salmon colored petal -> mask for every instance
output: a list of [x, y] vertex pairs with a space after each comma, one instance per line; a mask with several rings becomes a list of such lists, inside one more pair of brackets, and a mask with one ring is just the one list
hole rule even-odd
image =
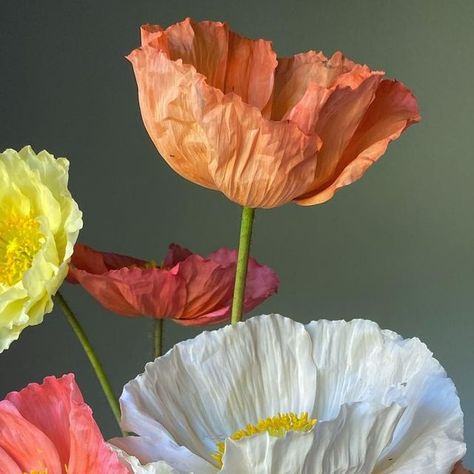
[[211, 260], [205, 259], [197, 255], [192, 255], [179, 264], [179, 275], [186, 284], [187, 294], [186, 303], [179, 314], [177, 319], [192, 319], [198, 317], [223, 306], [228, 305], [232, 295], [233, 290], [234, 274], [226, 268]]
[[320, 179], [315, 181], [313, 189], [296, 200], [297, 204], [306, 205], [320, 204], [331, 198], [338, 189], [351, 183], [360, 178], [370, 166], [384, 154], [390, 142], [398, 138], [407, 127], [420, 120], [418, 105], [415, 97], [403, 84], [397, 81], [385, 80], [379, 84], [375, 97], [350, 141], [344, 150], [336, 164], [325, 176], [326, 180]]
[[[187, 282], [188, 294], [188, 302], [181, 318], [176, 320], [178, 324], [193, 326], [221, 323], [229, 319], [231, 309], [237, 257], [237, 251], [223, 248], [211, 254], [205, 259], [195, 256], [180, 265], [180, 276]], [[248, 269], [244, 305], [245, 312], [250, 311], [277, 291], [279, 284], [278, 276], [268, 267], [261, 265], [254, 259], [250, 257]]]
[[5, 397], [13, 404], [24, 418], [35, 426], [51, 440], [59, 455], [61, 465], [68, 465], [70, 454], [70, 422], [69, 417], [72, 401], [79, 404], [84, 404], [82, 396], [74, 380], [74, 376], [70, 374], [58, 379], [54, 377], [47, 377], [41, 385], [36, 383], [30, 384], [19, 392], [12, 392]]
[[121, 463], [116, 453], [106, 444], [100, 431], [92, 416], [92, 411], [86, 404], [73, 401], [70, 415], [71, 437], [71, 450], [68, 468], [68, 472], [73, 473], [102, 474], [106, 473], [121, 474], [128, 474], [129, 470]]
[[181, 278], [174, 273], [156, 268], [145, 269], [139, 268], [125, 268], [109, 272], [102, 275], [95, 275], [72, 267], [70, 270], [79, 283], [96, 299], [105, 307], [111, 311], [126, 316], [140, 316], [145, 315], [160, 318], [174, 316], [179, 313], [186, 300], [186, 287]]
[[46, 470], [52, 473], [62, 473], [62, 465], [54, 445], [50, 439], [39, 429], [24, 418], [10, 401], [5, 400], [0, 402], [0, 447], [9, 457], [15, 461], [21, 472], [26, 472], [37, 471], [42, 472]]
[[0, 474], [23, 474], [23, 472], [18, 466], [18, 465], [11, 456], [8, 455], [6, 451], [4, 451], [0, 446]]
[[309, 190], [299, 196], [311, 195], [313, 189], [317, 189], [327, 183], [335, 173], [344, 151], [350, 142], [375, 96], [379, 84], [383, 77], [381, 73], [375, 73], [366, 79], [355, 89], [349, 86], [341, 88], [337, 87], [327, 100], [320, 112], [316, 127], [316, 131], [324, 142], [317, 156], [317, 167], [311, 184], [305, 189]]
[[316, 153], [320, 145], [317, 135], [306, 135], [294, 123], [265, 120], [258, 109], [245, 103], [235, 94], [224, 95], [221, 91], [207, 85], [203, 76], [196, 72], [192, 66], [169, 60], [165, 54], [147, 46], [133, 52], [129, 57], [134, 67], [138, 85], [140, 106], [145, 126], [157, 149], [172, 168], [187, 179], [212, 189], [218, 189], [239, 204], [251, 207], [276, 207], [292, 200], [310, 185], [316, 169]]
[[[272, 295], [277, 292], [279, 285], [279, 279], [277, 274], [267, 266], [261, 265], [253, 258], [249, 258], [244, 304], [245, 312], [249, 312]], [[235, 267], [237, 260], [237, 251], [229, 249], [223, 248], [209, 255], [208, 258], [221, 265], [226, 266], [235, 274]]]
[[332, 93], [338, 88], [344, 87], [357, 88], [362, 82], [373, 74], [368, 67], [355, 64], [346, 58], [342, 53], [338, 52], [328, 59], [320, 52], [311, 51], [306, 53], [299, 54], [289, 58], [279, 58], [276, 72], [275, 85], [271, 116], [273, 120], [290, 120], [306, 133], [314, 132], [321, 110]]
[[140, 108], [145, 127], [150, 137], [163, 158], [178, 174], [195, 183], [211, 189], [216, 189], [213, 180], [208, 171], [208, 164], [210, 160], [210, 151], [208, 142], [199, 124], [201, 112], [197, 106], [203, 101], [199, 98], [198, 81], [203, 82], [206, 78], [196, 72], [193, 66], [182, 64], [169, 60], [164, 52], [159, 52], [149, 47], [143, 47], [132, 52], [128, 57], [133, 66], [137, 82]]
[[[74, 252], [70, 262], [70, 266], [76, 267], [89, 273], [96, 274], [102, 274], [115, 269], [132, 266], [145, 266], [148, 262], [138, 259], [115, 253], [102, 252], [98, 252], [87, 246], [79, 243], [76, 243], [74, 247]], [[67, 278], [70, 283], [78, 283], [74, 276], [74, 272], [70, 271]]]
[[268, 102], [272, 94], [274, 79], [274, 72], [277, 65], [276, 53], [272, 49], [272, 45], [270, 41], [261, 40], [251, 40], [230, 31], [229, 36], [229, 47], [227, 61], [224, 93], [236, 93], [245, 103], [252, 105], [262, 110]]
[[321, 143], [316, 135], [306, 135], [292, 122], [277, 122], [264, 119], [258, 110], [247, 105], [237, 96], [223, 96], [220, 104], [216, 105], [207, 115], [201, 125], [213, 150], [213, 157], [208, 167], [217, 188], [231, 200], [243, 206], [255, 208], [272, 208], [285, 204], [301, 194], [301, 189], [307, 189], [315, 172], [316, 162], [316, 154]]
[[169, 58], [174, 61], [181, 59], [183, 63], [194, 66], [197, 72], [205, 76], [207, 84], [220, 90], [225, 93], [233, 92], [237, 94], [247, 103], [261, 109], [267, 104], [272, 93], [274, 75], [274, 71], [277, 65], [276, 55], [272, 48], [271, 42], [263, 40], [252, 40], [230, 31], [225, 23], [205, 21], [195, 22], [188, 18], [182, 22], [175, 24], [164, 30], [155, 25], [143, 25], [142, 30], [142, 46], [149, 46], [166, 53]]
[[[107, 446], [93, 417], [91, 409], [85, 404], [79, 389], [75, 383], [73, 374], [69, 374], [61, 378], [47, 377], [42, 384], [31, 384], [19, 392], [11, 392], [0, 404], [0, 461], [11, 463], [15, 462], [21, 472], [49, 472], [56, 474], [68, 472], [73, 473], [102, 474], [106, 471], [118, 474], [128, 474], [128, 469], [121, 464], [116, 454]], [[13, 474], [17, 471], [13, 469], [7, 473]]]

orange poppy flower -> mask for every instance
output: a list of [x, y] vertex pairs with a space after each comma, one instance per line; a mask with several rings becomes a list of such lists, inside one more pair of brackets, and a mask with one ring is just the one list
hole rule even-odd
[[401, 82], [384, 79], [384, 73], [354, 63], [338, 52], [328, 59], [320, 52], [311, 51], [288, 58], [277, 58], [269, 41], [249, 39], [231, 31], [225, 23], [208, 21], [194, 22], [189, 18], [166, 29], [153, 25], [142, 26], [142, 45], [128, 56], [133, 66], [138, 86], [140, 108], [146, 129], [161, 155], [176, 172], [192, 182], [222, 192], [230, 199], [243, 206], [255, 208], [273, 208], [293, 200], [302, 205], [318, 204], [329, 200], [339, 188], [355, 181], [384, 153], [390, 141], [396, 139], [411, 124], [420, 120], [417, 100]]
[[[216, 324], [228, 320], [231, 307], [237, 255], [237, 251], [224, 248], [218, 250], [204, 258], [172, 243], [161, 267], [143, 260], [118, 254], [98, 251], [81, 244], [76, 244], [69, 268], [68, 282], [80, 283], [82, 287], [104, 306], [111, 311], [124, 316], [150, 316], [156, 319], [169, 318], [182, 325], [201, 325]], [[251, 258], [249, 262], [244, 308], [246, 312], [250, 311], [277, 291], [279, 283], [278, 277], [274, 271]]]

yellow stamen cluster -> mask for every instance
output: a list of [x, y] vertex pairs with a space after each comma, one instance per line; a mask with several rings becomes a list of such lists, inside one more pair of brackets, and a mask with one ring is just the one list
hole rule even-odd
[[[236, 432], [229, 436], [230, 439], [237, 440], [264, 432], [268, 432], [270, 436], [277, 437], [283, 437], [288, 431], [305, 432], [310, 431], [318, 420], [309, 418], [308, 412], [304, 412], [299, 415], [290, 412], [288, 413], [281, 413], [275, 416], [260, 420], [255, 425], [249, 424], [243, 429]], [[218, 442], [216, 451], [212, 456], [217, 463], [219, 467], [222, 467], [222, 461], [225, 450], [225, 442]]]
[[31, 266], [34, 257], [41, 247], [44, 241], [44, 237], [40, 230], [39, 223], [32, 217], [26, 216], [19, 216], [15, 212], [5, 217], [3, 215], [0, 220], [0, 284], [12, 285], [21, 280], [24, 274]]

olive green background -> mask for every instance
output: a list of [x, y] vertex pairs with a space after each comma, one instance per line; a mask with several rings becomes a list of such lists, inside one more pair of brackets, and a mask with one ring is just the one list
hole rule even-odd
[[[474, 113], [474, 0], [366, 0], [362, 1], [274, 0], [135, 0], [131, 1], [0, 0], [0, 149], [31, 144], [38, 151], [44, 148], [71, 161], [70, 187], [84, 214], [85, 225], [79, 240], [100, 249], [160, 260], [170, 242], [178, 242], [201, 254], [236, 244], [240, 210], [218, 193], [197, 187], [175, 174], [159, 157], [145, 131], [140, 118], [132, 68], [123, 57], [139, 44], [139, 25], [148, 22], [166, 25], [187, 17], [228, 21], [233, 29], [251, 37], [271, 38], [280, 56], [317, 48], [329, 54], [339, 49], [355, 61], [368, 64], [407, 84], [418, 97], [424, 122], [409, 129], [362, 180], [343, 190], [325, 205], [304, 208], [290, 204], [282, 208], [257, 212], [253, 256], [277, 270], [281, 279], [280, 293], [253, 312], [279, 312], [303, 322], [318, 318], [368, 318], [407, 337], [416, 336], [426, 342], [457, 385], [465, 415], [467, 444], [474, 444], [474, 304], [473, 131]], [[91, 404], [106, 437], [116, 433], [116, 427], [82, 350], [57, 308], [40, 326], [28, 329], [0, 358], [0, 396], [49, 375], [74, 371], [87, 401]], [[151, 352], [150, 320], [120, 318], [99, 307], [81, 288], [65, 285], [63, 291], [85, 326], [118, 392], [123, 384], [141, 371]], [[195, 335], [197, 331], [166, 324], [166, 346]], [[474, 467], [474, 450], [466, 462]]]

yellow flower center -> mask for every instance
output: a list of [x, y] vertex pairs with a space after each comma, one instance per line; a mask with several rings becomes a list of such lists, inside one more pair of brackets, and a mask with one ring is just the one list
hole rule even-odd
[[[304, 412], [299, 415], [289, 412], [290, 413], [279, 414], [275, 416], [260, 420], [254, 425], [250, 424], [241, 430], [237, 431], [228, 437], [231, 439], [238, 440], [264, 432], [268, 432], [270, 436], [279, 437], [283, 437], [288, 431], [305, 432], [310, 431], [318, 420], [309, 418], [308, 412]], [[217, 450], [212, 456], [220, 468], [223, 465], [222, 461], [225, 450], [225, 441], [216, 443]]]
[[9, 215], [0, 217], [0, 284], [13, 285], [22, 279], [23, 275], [31, 266], [34, 257], [41, 247], [44, 241], [44, 237], [40, 230], [39, 222], [32, 217], [20, 216], [13, 212]]

